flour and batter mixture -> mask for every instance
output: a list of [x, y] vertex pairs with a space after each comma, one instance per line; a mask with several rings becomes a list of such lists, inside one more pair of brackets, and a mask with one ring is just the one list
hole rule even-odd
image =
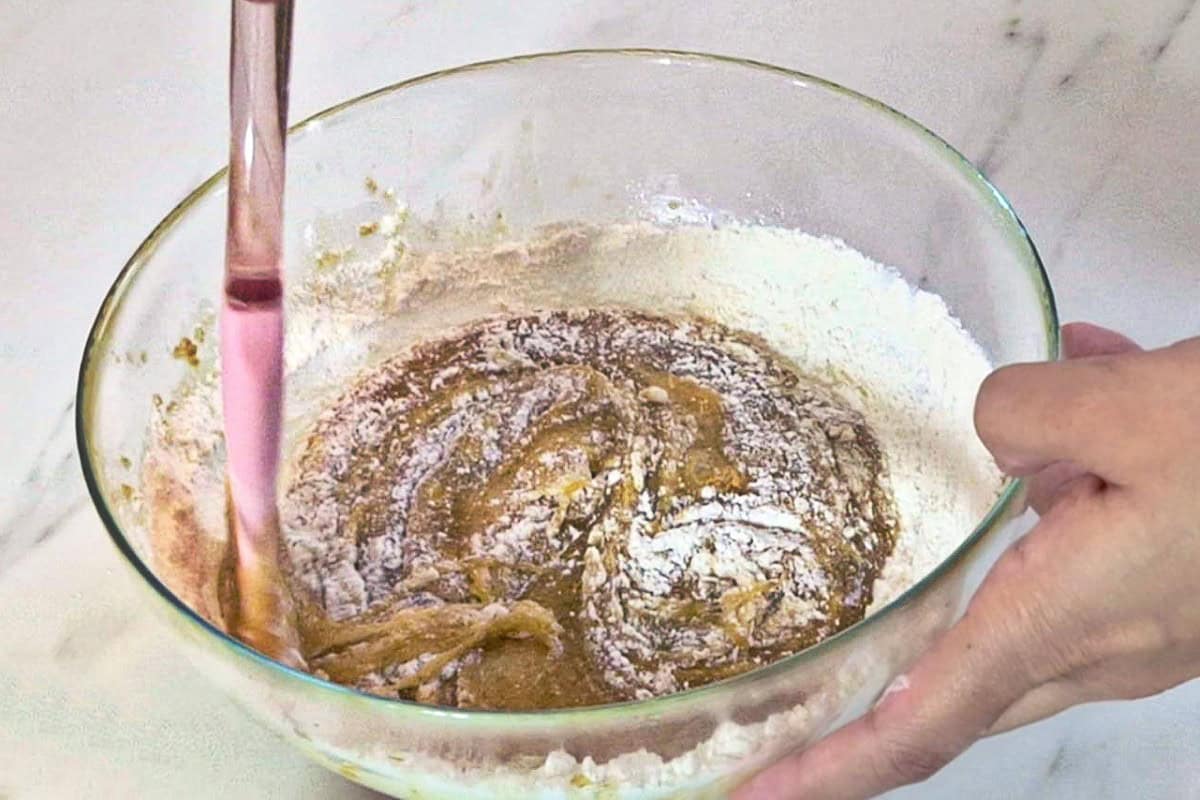
[[[873, 613], [939, 564], [988, 512], [1004, 481], [970, 424], [974, 395], [991, 364], [941, 300], [837, 241], [769, 227], [634, 224], [553, 226], [527, 236], [452, 241], [441, 227], [417, 228], [386, 208], [375, 225], [352, 224], [340, 243], [312, 239], [313, 265], [290, 287], [287, 312], [288, 423], [281, 501], [284, 576], [297, 603], [304, 660], [315, 675], [382, 696], [462, 708], [505, 709], [567, 708], [662, 696], [739, 674], [807, 648]], [[187, 363], [186, 380], [159, 407], [141, 468], [141, 496], [155, 572], [196, 613], [228, 631], [234, 609], [224, 513], [224, 456], [215, 352], [207, 336]], [[805, 705], [815, 709], [854, 689], [831, 674], [828, 685], [807, 687]]]
[[877, 442], [862, 418], [751, 339], [704, 320], [678, 321], [623, 311], [557, 311], [485, 322], [380, 366], [325, 410], [308, 440], [286, 499], [285, 534], [295, 593], [308, 608], [301, 625], [309, 665], [331, 678], [373, 692], [463, 708], [561, 708], [656, 696], [711, 682], [796, 652], [861, 619], [882, 565], [892, 550], [896, 521]]

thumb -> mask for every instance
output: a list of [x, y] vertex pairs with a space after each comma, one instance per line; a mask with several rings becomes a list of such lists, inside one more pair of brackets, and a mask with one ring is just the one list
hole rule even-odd
[[1106, 507], [1092, 502], [1100, 482], [1089, 476], [1090, 482], [1079, 482], [1077, 491], [999, 558], [970, 602], [964, 617], [941, 636], [904, 677], [897, 679], [870, 713], [803, 751], [768, 768], [734, 793], [735, 800], [858, 800], [929, 777], [981, 737], [1051, 713], [1080, 700], [1073, 687], [1042, 688], [1069, 674], [1081, 657], [1071, 636], [1063, 637], [1064, 615], [1070, 620], [1071, 610], [1050, 601], [1051, 594], [1077, 577], [1059, 570], [1064, 564], [1071, 565], [1082, 531], [1096, 537], [1110, 515]]
[[1037, 689], [1067, 673], [1074, 654], [1054, 637], [1062, 622], [1053, 603], [1047, 602], [1047, 583], [1056, 587], [1056, 567], [1069, 560], [1076, 530], [1097, 530], [1105, 511], [1088, 503], [1099, 481], [1091, 480], [1050, 516], [1043, 519], [997, 561], [971, 601], [963, 618], [944, 633], [907, 673], [892, 684], [871, 712], [811, 747], [770, 767], [736, 791], [734, 800], [860, 800], [929, 777], [977, 740], [1014, 722], [1013, 707], [1024, 722], [1079, 701], [1065, 692], [1052, 697]]
[[1010, 637], [997, 630], [991, 614], [973, 604], [964, 618], [948, 631], [917, 663], [908, 674], [896, 680], [871, 712], [808, 749], [770, 767], [734, 793], [735, 800], [856, 800], [929, 777], [988, 731], [1004, 711], [1027, 691], [1031, 682], [1022, 668], [1010, 669], [1012, 652], [1021, 652]]

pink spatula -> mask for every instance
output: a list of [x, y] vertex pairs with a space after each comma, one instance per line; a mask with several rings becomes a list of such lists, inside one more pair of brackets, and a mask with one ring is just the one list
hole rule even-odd
[[224, 295], [221, 319], [222, 392], [227, 454], [227, 515], [235, 546], [239, 610], [231, 628], [236, 636], [264, 654], [289, 665], [303, 667], [294, 611], [279, 565], [281, 541], [276, 491], [282, 414], [283, 340], [282, 224], [292, 0], [233, 0], [230, 72], [230, 158], [228, 180], [228, 216]]

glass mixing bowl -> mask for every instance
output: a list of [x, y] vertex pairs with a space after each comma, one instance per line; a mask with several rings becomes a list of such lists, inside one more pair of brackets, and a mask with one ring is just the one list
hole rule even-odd
[[[893, 266], [911, 283], [938, 293], [995, 364], [1058, 358], [1058, 330], [1052, 295], [1035, 249], [1006, 200], [959, 154], [923, 127], [877, 102], [817, 78], [761, 64], [698, 54], [651, 51], [592, 51], [538, 55], [469, 66], [404, 82], [339, 105], [296, 125], [289, 138], [288, 252], [304, 252], [315, 220], [363, 206], [365, 175], [400, 190], [413, 216], [483, 227], [502, 217], [517, 232], [564, 219], [600, 223], [636, 219], [712, 225], [718, 217], [835, 235], [876, 261]], [[353, 780], [401, 798], [719, 798], [761, 766], [857, 717], [963, 609], [976, 582], [1023, 526], [1021, 483], [1007, 483], [995, 505], [942, 564], [882, 610], [817, 646], [748, 674], [659, 699], [575, 710], [515, 713], [442, 709], [363, 694], [274, 663], [225, 634], [181, 600], [152, 566], [137, 477], [156, 397], [169, 397], [191, 368], [169, 351], [219, 300], [225, 224], [225, 177], [222, 171], [200, 186], [154, 230], [121, 272], [101, 308], [85, 348], [78, 389], [77, 437], [90, 494], [110, 535], [180, 643], [208, 676], [260, 721], [313, 758]], [[683, 287], [693, 300], [715, 290], [700, 282]], [[303, 259], [290, 258], [289, 280], [307, 268]], [[199, 358], [211, 362], [211, 340], [200, 347]], [[642, 279], [624, 284], [633, 301]]]

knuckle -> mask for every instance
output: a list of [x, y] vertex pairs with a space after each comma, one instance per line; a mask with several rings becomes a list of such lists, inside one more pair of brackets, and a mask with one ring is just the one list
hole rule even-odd
[[941, 750], [920, 734], [921, 730], [916, 719], [910, 724], [883, 723], [881, 715], [877, 712], [871, 714], [868, 719], [875, 745], [869, 768], [874, 771], [875, 784], [881, 787], [890, 788], [923, 781], [933, 775], [950, 761], [954, 753]]
[[1051, 557], [1041, 552], [1040, 542], [1036, 538], [1026, 537], [1015, 544], [995, 563], [968, 610], [984, 622], [990, 655], [997, 673], [1020, 685], [1034, 684], [1067, 672], [1078, 660], [1078, 641], [1056, 635], [1064, 627], [1058, 605], [1042, 585], [1047, 577], [1045, 564]]
[[1075, 386], [1071, 409], [1064, 409], [1065, 422], [1075, 423], [1069, 427], [1074, 435], [1080, 435], [1087, 431], [1095, 430], [1096, 426], [1114, 422], [1116, 418], [1126, 416], [1125, 395], [1117, 388], [1135, 385], [1126, 360], [1119, 357], [1101, 356], [1089, 361], [1090, 371], [1080, 377], [1080, 382]]
[[941, 752], [907, 737], [899, 736], [892, 736], [883, 738], [877, 767], [881, 773], [880, 777], [886, 780], [889, 784], [897, 786], [924, 781], [940, 770], [950, 759], [950, 755]]
[[1194, 367], [1200, 364], [1200, 336], [1173, 343], [1162, 350], [1163, 355], [1178, 365]]
[[1150, 622], [1146, 635], [1152, 642], [1151, 646], [1142, 649], [1156, 654], [1169, 653], [1192, 653], [1200, 643], [1200, 602], [1191, 600], [1171, 614], [1157, 614]]

